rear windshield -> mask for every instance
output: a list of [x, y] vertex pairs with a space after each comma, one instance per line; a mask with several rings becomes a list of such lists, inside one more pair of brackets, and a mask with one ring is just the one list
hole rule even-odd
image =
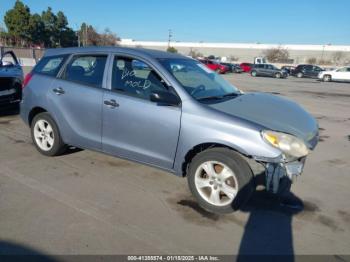
[[46, 75], [56, 77], [63, 64], [69, 55], [59, 55], [57, 56], [51, 56], [43, 57], [38, 63], [35, 67], [33, 71], [36, 73], [38, 73]]

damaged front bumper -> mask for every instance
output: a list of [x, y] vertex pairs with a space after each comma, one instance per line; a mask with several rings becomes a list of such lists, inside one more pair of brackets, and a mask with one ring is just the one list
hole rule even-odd
[[302, 174], [306, 158], [306, 157], [303, 158], [292, 162], [284, 163], [266, 163], [265, 165], [266, 183], [266, 190], [275, 194], [279, 192], [280, 186], [280, 182], [283, 177], [286, 177], [292, 182], [299, 176]]
[[255, 160], [259, 162], [264, 166], [265, 170], [265, 187], [267, 191], [277, 194], [280, 190], [280, 185], [283, 178], [287, 178], [292, 182], [296, 180], [296, 178], [302, 174], [306, 159], [306, 156], [301, 158], [286, 162], [286, 161], [283, 157], [274, 159], [266, 159], [256, 158]]

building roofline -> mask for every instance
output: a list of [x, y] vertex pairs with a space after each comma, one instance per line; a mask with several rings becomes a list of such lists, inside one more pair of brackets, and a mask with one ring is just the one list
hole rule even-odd
[[[330, 44], [318, 45], [309, 45], [287, 44], [272, 44], [250, 43], [215, 43], [193, 42], [171, 42], [171, 46], [177, 48], [185, 47], [186, 48], [207, 48], [230, 49], [257, 49], [261, 50], [281, 47], [290, 50], [315, 51], [337, 51], [350, 52], [350, 45], [334, 45]], [[120, 43], [121, 45], [131, 47], [131, 46], [154, 47], [167, 47], [169, 42], [153, 41], [137, 41], [130, 39], [121, 39]]]

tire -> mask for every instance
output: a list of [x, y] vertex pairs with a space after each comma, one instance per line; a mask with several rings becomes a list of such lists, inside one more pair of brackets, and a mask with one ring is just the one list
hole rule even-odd
[[67, 147], [64, 143], [62, 139], [57, 125], [50, 115], [50, 114], [45, 112], [39, 114], [35, 116], [31, 124], [31, 134], [33, 142], [38, 151], [42, 154], [46, 156], [56, 156], [60, 155], [65, 151]]
[[304, 76], [303, 73], [299, 72], [298, 74], [297, 72], [297, 77], [300, 78], [302, 78]]
[[[237, 210], [248, 201], [252, 194], [254, 189], [253, 182], [253, 174], [248, 164], [239, 154], [232, 150], [225, 148], [213, 148], [204, 151], [195, 156], [189, 165], [187, 176], [189, 187], [191, 192], [202, 208], [212, 213], [223, 214], [233, 212]], [[212, 175], [206, 172], [205, 169], [212, 171]]]
[[221, 72], [221, 70], [219, 68], [215, 70], [217, 74], [220, 74]]
[[257, 76], [257, 72], [256, 71], [252, 71], [251, 74], [254, 78], [255, 77]]
[[324, 75], [323, 77], [323, 81], [326, 82], [331, 82], [332, 80], [331, 75]]
[[281, 73], [276, 73], [275, 76], [275, 78], [281, 78]]

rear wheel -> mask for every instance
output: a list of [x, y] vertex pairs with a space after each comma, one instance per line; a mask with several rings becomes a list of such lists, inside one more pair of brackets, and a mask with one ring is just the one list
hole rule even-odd
[[323, 81], [326, 82], [331, 82], [331, 80], [332, 80], [330, 75], [324, 75], [323, 77]]
[[206, 210], [213, 213], [230, 213], [240, 208], [250, 197], [254, 189], [252, 181], [253, 176], [250, 168], [247, 163], [238, 153], [226, 148], [213, 148], [202, 152], [195, 156], [189, 166], [187, 178], [191, 192], [197, 200], [200, 206]]
[[44, 112], [37, 115], [34, 118], [31, 125], [31, 131], [32, 139], [38, 151], [42, 154], [48, 156], [56, 156], [61, 154], [65, 151], [66, 147], [61, 137], [57, 126], [55, 122], [52, 118], [48, 113]]
[[252, 71], [251, 74], [254, 78], [255, 77], [257, 76], [257, 72], [256, 71]]

